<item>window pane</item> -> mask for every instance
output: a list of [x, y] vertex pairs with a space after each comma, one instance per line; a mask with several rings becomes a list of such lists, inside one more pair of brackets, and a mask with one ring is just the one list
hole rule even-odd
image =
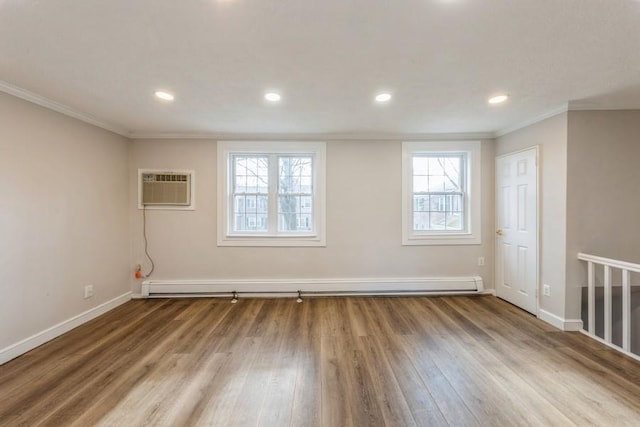
[[458, 212], [459, 213], [450, 213], [447, 215], [446, 228], [452, 230], [463, 230], [462, 213]]
[[413, 156], [413, 229], [428, 231], [461, 231], [465, 229], [464, 190], [465, 192], [462, 170], [465, 158], [463, 154], [447, 154], [430, 156], [423, 154]]
[[237, 155], [233, 156], [234, 168], [233, 185], [234, 193], [268, 193], [268, 157], [262, 156], [241, 156]]
[[425, 212], [415, 212], [414, 215], [414, 230], [429, 230], [429, 214]]
[[461, 191], [461, 176], [460, 172], [461, 168], [461, 157], [450, 157], [444, 159], [444, 170], [445, 174], [444, 189], [446, 191]]
[[278, 231], [309, 231], [313, 230], [313, 222], [311, 201], [311, 197], [286, 195], [281, 195], [278, 199]]
[[413, 206], [414, 212], [422, 212], [429, 211], [429, 200], [430, 196], [424, 196], [420, 195], [422, 196], [414, 196], [414, 204]]
[[421, 192], [426, 192], [429, 190], [428, 183], [428, 177], [426, 176], [414, 176], [413, 179], [413, 189], [414, 193]]
[[440, 212], [434, 211], [430, 213], [429, 220], [429, 230], [446, 230], [445, 222], [446, 216], [445, 212]]
[[234, 214], [234, 231], [239, 232], [263, 232], [267, 231], [268, 224], [266, 214], [245, 213], [243, 214]]
[[260, 195], [262, 196], [258, 196], [257, 201], [258, 203], [257, 208], [257, 212], [266, 214], [268, 211], [268, 196], [264, 196]]
[[300, 193], [304, 193], [309, 194], [312, 192], [312, 181], [311, 177], [306, 177], [302, 176], [300, 180]]
[[246, 179], [247, 184], [246, 187], [246, 192], [249, 193], [256, 193], [257, 191], [257, 183], [258, 181], [257, 176], [248, 176]]
[[312, 191], [312, 157], [282, 156], [279, 159], [279, 171], [278, 192], [281, 194], [287, 193], [298, 194], [310, 194]]
[[312, 229], [312, 218], [311, 214], [301, 214], [303, 215], [299, 215], [298, 228], [299, 231], [311, 231]]
[[278, 161], [278, 232], [300, 232], [313, 230], [313, 167], [312, 156], [279, 156]]
[[307, 196], [303, 196], [300, 200], [301, 200], [301, 212], [304, 213], [309, 213], [309, 214], [313, 212], [312, 207], [312, 197]]
[[442, 158], [440, 157], [429, 157], [428, 160], [428, 174], [431, 176], [443, 176], [444, 174], [444, 170], [442, 164]]
[[257, 207], [257, 196], [250, 196], [245, 198], [246, 202], [245, 204], [246, 208], [246, 212], [251, 213], [256, 213]]
[[428, 158], [428, 190], [429, 192], [456, 191], [461, 191], [461, 177], [462, 155], [456, 155], [454, 156], [437, 156]]
[[234, 192], [239, 193], [245, 193], [246, 191], [246, 186], [247, 182], [246, 180], [246, 176], [236, 176], [235, 183], [235, 188]]
[[432, 192], [443, 192], [445, 189], [445, 177], [442, 175], [430, 175], [428, 178], [428, 189], [425, 191]]
[[269, 175], [268, 170], [269, 160], [268, 156], [260, 156], [234, 155], [232, 159], [234, 172], [232, 186], [234, 191], [233, 200], [233, 232], [264, 232], [268, 230], [268, 181]]
[[268, 207], [268, 197], [255, 195], [236, 195], [234, 199], [233, 231], [237, 232], [258, 231], [267, 231], [268, 225], [267, 217]]
[[419, 157], [417, 156], [413, 158], [413, 173], [414, 177], [419, 175], [424, 176], [428, 175], [428, 158], [426, 157]]

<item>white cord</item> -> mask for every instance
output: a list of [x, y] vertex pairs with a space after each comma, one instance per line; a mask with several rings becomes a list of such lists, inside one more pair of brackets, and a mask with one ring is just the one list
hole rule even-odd
[[143, 205], [143, 228], [144, 248], [145, 254], [149, 260], [151, 264], [151, 268], [148, 274], [147, 274], [142, 277], [147, 278], [153, 273], [155, 266], [154, 262], [150, 255], [148, 251], [148, 241], [146, 233], [146, 205]]

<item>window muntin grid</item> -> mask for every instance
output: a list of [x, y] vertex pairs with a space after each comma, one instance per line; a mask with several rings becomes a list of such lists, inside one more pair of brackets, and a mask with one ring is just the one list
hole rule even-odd
[[428, 154], [413, 154], [412, 159], [412, 230], [416, 232], [426, 231], [431, 232], [460, 232], [466, 230], [466, 188], [465, 184], [466, 154], [462, 153], [448, 153], [444, 154], [430, 153]]
[[266, 232], [268, 228], [269, 181], [269, 157], [261, 155], [233, 155], [232, 160], [232, 198], [233, 202], [232, 227], [232, 232]]
[[310, 232], [314, 229], [313, 222], [313, 156], [278, 156], [278, 232]]
[[246, 154], [231, 154], [231, 217], [230, 232], [240, 234], [306, 234], [315, 232], [313, 171], [314, 155]]

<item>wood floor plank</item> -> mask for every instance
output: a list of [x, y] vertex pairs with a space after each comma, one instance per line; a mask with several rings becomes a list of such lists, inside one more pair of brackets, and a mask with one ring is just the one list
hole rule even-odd
[[418, 374], [421, 381], [429, 392], [446, 422], [452, 426], [479, 426], [481, 424], [469, 407], [475, 405], [471, 402], [466, 401], [437, 365], [435, 360], [441, 360], [439, 357], [435, 356], [431, 350], [427, 351], [423, 346], [419, 346], [415, 341], [406, 336], [397, 338], [403, 346], [403, 350], [411, 362], [413, 367]]
[[350, 324], [350, 330], [354, 337], [358, 337], [370, 335], [372, 334], [367, 317], [366, 312], [363, 306], [363, 298], [350, 298], [346, 299], [345, 298], [347, 318]]
[[228, 425], [229, 421], [234, 418], [234, 409], [236, 402], [244, 398], [241, 394], [243, 387], [249, 382], [253, 380], [250, 376], [250, 367], [258, 356], [261, 345], [265, 338], [259, 337], [246, 337], [241, 339], [241, 344], [238, 345], [226, 364], [211, 381], [208, 387], [208, 397], [198, 421], [203, 425]]
[[371, 372], [374, 389], [386, 425], [397, 425], [410, 426], [423, 425], [434, 426], [447, 425], [437, 406], [413, 369], [410, 363], [402, 359], [400, 352], [393, 352], [392, 344], [385, 340], [384, 345], [377, 337], [366, 336], [360, 338], [363, 348], [367, 366], [377, 368]]
[[228, 425], [240, 426], [247, 425], [259, 425], [259, 421], [261, 413], [261, 409], [267, 396], [267, 391], [277, 359], [280, 344], [279, 337], [274, 336], [261, 337], [261, 342], [255, 359], [249, 369], [248, 376], [249, 380], [244, 383], [235, 403], [231, 416], [228, 421]]
[[[171, 395], [165, 397], [168, 405], [171, 405], [171, 409], [167, 414], [166, 419], [156, 424], [162, 426], [183, 426], [202, 425], [201, 419], [203, 413], [212, 400], [215, 399], [216, 391], [215, 385], [219, 378], [223, 376], [220, 372], [229, 366], [233, 357], [232, 353], [212, 353], [198, 372], [192, 372], [186, 387], [178, 396]], [[112, 412], [116, 414], [126, 414], [130, 417], [140, 411], [134, 408], [127, 410], [117, 410]], [[100, 423], [105, 426], [123, 425], [130, 426], [137, 425], [128, 420], [124, 422], [108, 423]], [[135, 405], [136, 401], [130, 400]]]
[[241, 299], [234, 305], [227, 299], [136, 300], [122, 306], [0, 367], [0, 426], [248, 426], [459, 426], [534, 425], [555, 426], [586, 425], [640, 425], [640, 364], [583, 335], [559, 331], [496, 297], [460, 297], [423, 298], [306, 298], [299, 304], [293, 299]]
[[[375, 391], [372, 373], [367, 363], [363, 350], [350, 337], [344, 336], [336, 337], [339, 357], [344, 367], [345, 376], [347, 387], [347, 393], [343, 396], [338, 395], [333, 397], [333, 402], [337, 399], [345, 399], [351, 410], [351, 415], [354, 425], [358, 426], [367, 425], [384, 425], [384, 420], [382, 410], [378, 402], [378, 397]], [[328, 403], [332, 405], [331, 399]]]
[[[296, 377], [292, 405], [291, 426], [304, 427], [312, 427], [321, 426], [322, 406], [322, 387], [323, 381], [321, 356], [322, 352], [319, 313], [315, 304], [299, 304], [294, 312], [290, 326], [294, 328], [286, 332], [296, 335], [295, 356], [295, 365]], [[293, 325], [299, 325], [298, 329]]]
[[330, 336], [323, 336], [320, 338], [321, 378], [321, 399], [322, 403], [321, 410], [321, 425], [326, 426], [353, 426], [351, 399], [348, 399], [349, 387], [347, 383], [346, 366], [341, 361], [337, 347], [337, 338]]
[[[387, 423], [391, 425], [428, 425], [435, 426], [448, 424], [445, 419], [428, 389], [420, 379], [398, 338], [410, 332], [419, 332], [419, 328], [406, 313], [403, 308], [401, 299], [388, 299], [386, 305], [376, 304], [369, 310], [364, 311], [368, 323], [373, 323], [375, 318], [384, 318], [385, 314], [391, 311], [395, 314], [388, 324], [388, 331], [394, 330], [393, 324], [399, 325], [399, 334], [374, 334], [361, 339], [365, 346], [365, 354], [371, 355], [370, 366], [375, 367], [376, 376], [386, 373], [382, 378], [379, 394], [385, 396], [382, 406]], [[397, 394], [398, 390], [403, 397], [392, 403], [389, 395]], [[411, 414], [413, 419], [403, 419], [402, 413]], [[396, 414], [396, 408], [407, 407], [400, 414]]]

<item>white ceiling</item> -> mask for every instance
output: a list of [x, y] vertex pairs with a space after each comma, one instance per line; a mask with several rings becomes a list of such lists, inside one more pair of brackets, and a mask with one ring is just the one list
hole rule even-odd
[[[0, 0], [0, 89], [45, 103], [53, 102], [61, 110], [134, 137], [166, 135], [303, 134], [381, 135], [455, 133], [495, 133], [568, 105], [578, 108], [640, 108], [640, 0], [179, 0]], [[505, 105], [490, 107], [486, 101], [489, 95], [507, 91], [512, 96]], [[170, 104], [155, 101], [153, 91], [160, 88], [176, 93], [176, 100]], [[261, 98], [266, 90], [280, 91], [284, 100], [275, 106]], [[388, 105], [374, 105], [373, 96], [383, 89], [394, 94]]]

